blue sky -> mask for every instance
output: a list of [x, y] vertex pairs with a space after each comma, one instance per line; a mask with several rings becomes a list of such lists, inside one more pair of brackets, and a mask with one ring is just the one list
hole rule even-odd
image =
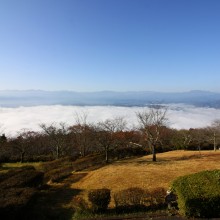
[[138, 91], [142, 90], [161, 91], [170, 91], [207, 90], [220, 92], [220, 0], [0, 0], [0, 89], [31, 89], [89, 91], [113, 90], [118, 91]]

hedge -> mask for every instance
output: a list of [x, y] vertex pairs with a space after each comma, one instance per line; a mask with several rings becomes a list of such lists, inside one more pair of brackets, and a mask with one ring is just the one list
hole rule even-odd
[[177, 178], [172, 184], [172, 189], [176, 194], [178, 198], [177, 200], [179, 209], [181, 214], [188, 217], [203, 217], [208, 218], [215, 217], [220, 217], [220, 170], [215, 170], [211, 171], [205, 171]]
[[110, 190], [106, 188], [101, 188], [103, 189], [98, 189], [90, 190], [88, 193], [88, 198], [89, 200], [92, 204], [92, 210], [96, 212], [96, 211], [101, 212], [106, 211], [110, 202], [111, 196], [111, 192]]
[[130, 212], [142, 210], [146, 208], [144, 203], [147, 196], [148, 198], [150, 195], [148, 191], [137, 187], [132, 187], [130, 188], [119, 191], [114, 194], [114, 199], [115, 205], [117, 212]]
[[156, 188], [151, 191], [150, 190], [150, 195], [151, 199], [150, 204], [151, 208], [161, 208], [165, 207], [166, 203], [165, 199], [167, 195], [166, 190], [164, 188], [160, 187]]

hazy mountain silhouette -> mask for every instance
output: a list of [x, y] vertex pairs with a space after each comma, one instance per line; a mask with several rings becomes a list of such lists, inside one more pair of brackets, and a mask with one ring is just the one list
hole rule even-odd
[[196, 90], [194, 91], [186, 92], [170, 93], [145, 91], [135, 92], [116, 92], [112, 91], [90, 92], [59, 91], [26, 90], [22, 91], [14, 90], [2, 90], [0, 93], [0, 106], [3, 107], [33, 106], [40, 105], [103, 105], [126, 106], [143, 106], [151, 104], [162, 104], [179, 103], [190, 104], [195, 106], [204, 107], [209, 107], [220, 108], [220, 93], [216, 93], [207, 91], [200, 91]]

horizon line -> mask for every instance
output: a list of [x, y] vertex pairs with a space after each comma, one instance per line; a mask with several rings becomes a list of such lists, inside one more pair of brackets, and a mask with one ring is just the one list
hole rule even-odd
[[220, 93], [220, 91], [214, 91], [198, 89], [193, 90], [177, 91], [166, 91], [148, 90], [127, 90], [123, 91], [113, 90], [106, 90], [88, 91], [79, 91], [66, 89], [54, 90], [35, 89], [34, 89], [0, 89], [0, 92], [29, 92], [33, 91], [46, 92], [66, 92], [83, 93], [102, 93], [106, 92], [113, 93], [139, 93], [143, 92], [156, 93], [188, 93], [199, 92], [216, 93]]

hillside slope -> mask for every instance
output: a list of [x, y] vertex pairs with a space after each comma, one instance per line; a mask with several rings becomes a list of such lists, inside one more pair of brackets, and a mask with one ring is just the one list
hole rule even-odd
[[139, 187], [147, 189], [152, 189], [158, 187], [163, 187], [167, 189], [172, 181], [177, 177], [183, 175], [194, 173], [204, 170], [220, 169], [220, 151], [204, 151], [200, 154], [199, 152], [195, 151], [173, 151], [171, 152], [162, 153], [157, 155], [158, 160], [159, 161], [155, 163], [151, 162], [151, 155], [138, 158], [125, 160], [121, 161], [108, 165], [96, 170], [86, 172], [84, 177], [79, 182], [73, 183], [71, 187], [84, 190], [106, 187], [110, 189], [114, 192], [123, 189], [131, 187]]

